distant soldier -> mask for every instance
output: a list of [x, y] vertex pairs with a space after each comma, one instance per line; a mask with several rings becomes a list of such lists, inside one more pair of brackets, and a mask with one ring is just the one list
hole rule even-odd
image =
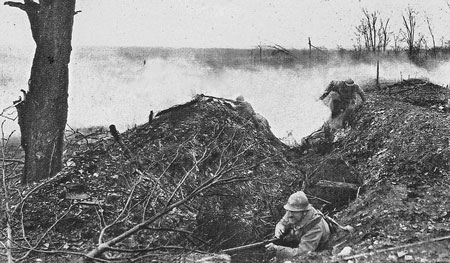
[[263, 127], [269, 130], [270, 130], [270, 126], [267, 120], [261, 115], [255, 112], [253, 108], [249, 102], [245, 101], [244, 97], [239, 95], [236, 99], [236, 109], [243, 117], [247, 119], [251, 119], [255, 120], [258, 126], [259, 127]]
[[360, 95], [362, 102], [366, 102], [365, 92], [350, 78], [344, 81], [331, 81], [323, 94], [319, 99], [322, 100], [330, 94], [330, 108], [332, 113], [331, 118], [333, 119], [337, 117], [341, 114], [345, 115], [344, 116], [344, 122], [346, 119], [353, 111], [356, 107], [356, 95]]
[[252, 117], [256, 114], [253, 108], [249, 102], [245, 101], [244, 97], [242, 96], [238, 96], [236, 99], [236, 110], [241, 113], [244, 117], [248, 119]]
[[307, 252], [314, 251], [325, 248], [328, 244], [330, 236], [330, 229], [322, 214], [311, 205], [303, 191], [298, 191], [290, 196], [284, 208], [287, 212], [284, 216], [278, 223], [275, 228], [275, 237], [279, 238], [283, 237], [279, 243], [276, 242], [266, 245], [266, 249], [270, 251], [276, 251], [276, 258], [288, 258], [306, 254]]

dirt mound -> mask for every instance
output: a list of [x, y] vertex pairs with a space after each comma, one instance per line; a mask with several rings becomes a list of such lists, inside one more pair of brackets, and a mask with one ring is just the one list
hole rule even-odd
[[[353, 117], [353, 126], [335, 132], [332, 144], [322, 158], [327, 159], [334, 159], [338, 156], [347, 162], [353, 172], [361, 175], [364, 183], [358, 198], [345, 209], [335, 215], [344, 224], [351, 224], [356, 227], [356, 234], [345, 241], [338, 249], [348, 245], [353, 248], [353, 253], [358, 262], [381, 262], [403, 260], [414, 260], [415, 262], [446, 261], [450, 260], [448, 256], [449, 241], [445, 237], [450, 234], [449, 213], [450, 205], [447, 201], [450, 197], [450, 193], [447, 189], [450, 185], [450, 129], [448, 125], [450, 118], [448, 112], [440, 108], [448, 99], [448, 89], [418, 80], [411, 80], [391, 85], [392, 93], [378, 92], [371, 86], [368, 94], [368, 102]], [[329, 254], [319, 260], [330, 260]], [[318, 154], [311, 150], [307, 155]], [[348, 260], [354, 258], [349, 255]]]
[[[398, 99], [407, 101], [412, 97], [408, 95], [405, 99], [382, 96], [372, 96], [364, 110], [358, 117], [358, 123], [354, 129], [339, 142], [339, 147], [347, 160], [352, 163], [364, 174], [367, 192], [340, 215], [350, 222], [358, 222], [359, 232], [352, 240], [353, 246], [360, 251], [369, 251], [402, 245], [444, 236], [450, 234], [448, 219], [449, 203], [442, 201], [450, 198], [450, 193], [446, 190], [450, 184], [450, 130], [448, 126], [450, 119], [448, 113], [432, 111], [415, 103], [405, 103], [397, 102]], [[435, 260], [437, 254], [442, 255], [443, 251], [447, 250], [448, 242], [444, 241], [435, 243], [432, 250], [419, 246], [413, 247], [406, 254], [412, 256], [415, 261], [426, 260]], [[390, 258], [399, 257], [398, 250], [367, 258], [368, 261], [384, 261]], [[358, 144], [352, 147], [347, 146], [353, 144]], [[443, 90], [442, 86], [436, 90]], [[428, 104], [427, 106], [440, 105]]]
[[[166, 258], [188, 249], [214, 252], [226, 248], [264, 240], [272, 235], [274, 224], [282, 217], [284, 201], [293, 192], [303, 188], [316, 207], [326, 210], [339, 209], [334, 216], [344, 225], [349, 224], [357, 228], [353, 237], [345, 237], [336, 250], [348, 245], [353, 248], [354, 254], [373, 252], [370, 256], [358, 257], [358, 262], [397, 260], [412, 256], [414, 260], [449, 260], [447, 253], [449, 244], [446, 240], [417, 246], [412, 243], [449, 235], [449, 200], [450, 147], [449, 112], [444, 110], [437, 110], [447, 98], [434, 94], [446, 92], [442, 87], [425, 89], [430, 99], [425, 106], [412, 99], [415, 95], [406, 91], [389, 95], [370, 86], [365, 105], [354, 113], [350, 127], [334, 131], [329, 137], [316, 133], [318, 148], [312, 143], [308, 149], [289, 148], [278, 140], [265, 126], [261, 126], [254, 118], [246, 118], [237, 111], [234, 101], [200, 95], [190, 102], [160, 112], [147, 123], [124, 132], [118, 141], [104, 128], [68, 133], [66, 166], [56, 177], [19, 191], [25, 201], [15, 203], [13, 225], [15, 241], [24, 250], [17, 250], [18, 255], [23, 255], [31, 244], [36, 255], [50, 251], [66, 251], [57, 255], [59, 260], [68, 261], [90, 251], [101, 244], [107, 244], [104, 256], [110, 259], [120, 257], [148, 260]], [[307, 262], [332, 261], [331, 248], [324, 252], [308, 255]], [[265, 255], [259, 251], [238, 260], [254, 262], [263, 259]], [[405, 87], [398, 83], [393, 90]], [[124, 233], [135, 230], [132, 234], [123, 237]], [[404, 245], [411, 245], [405, 252]], [[147, 254], [157, 249], [158, 253]]]
[[159, 251], [187, 248], [206, 251], [213, 251], [263, 239], [272, 234], [274, 221], [281, 218], [282, 206], [290, 193], [290, 186], [299, 176], [298, 170], [284, 154], [290, 149], [252, 118], [246, 119], [236, 111], [233, 101], [205, 96], [199, 96], [190, 102], [159, 112], [150, 122], [127, 131], [120, 135], [121, 144], [102, 128], [85, 132], [70, 133], [68, 137], [66, 167], [58, 176], [29, 188], [23, 206], [19, 206], [15, 214], [18, 238], [21, 234], [20, 226], [23, 221], [25, 234], [38, 241], [40, 234], [45, 233], [37, 247], [45, 245], [47, 250], [90, 251], [100, 243], [112, 240], [129, 230], [138, 227], [139, 231], [113, 244], [113, 249], [107, 249], [109, 257], [120, 256], [123, 251], [136, 250], [127, 256], [137, 257], [142, 251], [160, 247]]
[[431, 83], [424, 79], [408, 79], [384, 87], [384, 92], [391, 97], [401, 101], [407, 102], [415, 105], [422, 106], [431, 107], [442, 110], [447, 110], [450, 105], [449, 98], [450, 100], [450, 89]]

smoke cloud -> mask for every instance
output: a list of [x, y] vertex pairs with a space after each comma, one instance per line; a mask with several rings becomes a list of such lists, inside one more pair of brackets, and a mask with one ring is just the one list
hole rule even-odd
[[[112, 48], [94, 51], [88, 49], [74, 52], [70, 66], [69, 103], [68, 125], [77, 128], [115, 124], [121, 132], [136, 125], [145, 123], [151, 110], [155, 112], [189, 101], [195, 94], [202, 94], [233, 99], [240, 95], [250, 102], [255, 110], [269, 121], [273, 133], [278, 137], [283, 138], [291, 135], [290, 140], [298, 141], [320, 127], [330, 114], [329, 109], [318, 99], [329, 82], [351, 77], [360, 85], [374, 80], [376, 75], [376, 64], [351, 64], [339, 60], [335, 62], [309, 69], [301, 67], [289, 68], [256, 66], [249, 69], [228, 67], [214, 68], [198, 61], [192, 57], [146, 58], [138, 58], [124, 56]], [[0, 100], [2, 108], [6, 108], [20, 95], [19, 90], [26, 85], [31, 66], [30, 58], [18, 56], [2, 60], [1, 77], [2, 96]], [[445, 63], [430, 72], [407, 62], [382, 62], [380, 64], [380, 79], [385, 80], [398, 80], [410, 77], [427, 78], [436, 84], [445, 85], [449, 83], [448, 71], [450, 63]], [[19, 130], [15, 124], [9, 128]]]

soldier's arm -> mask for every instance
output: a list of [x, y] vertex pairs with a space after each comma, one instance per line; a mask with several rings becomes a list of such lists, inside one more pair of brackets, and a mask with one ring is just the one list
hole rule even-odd
[[334, 83], [335, 85], [334, 81], [331, 81], [328, 85], [325, 91], [319, 98], [321, 100], [323, 100], [332, 90], [333, 92], [334, 85], [335, 87]]
[[366, 99], [365, 92], [358, 86], [360, 85], [356, 85], [356, 91], [361, 98], [363, 103], [364, 101], [365, 103]]
[[310, 251], [315, 251], [318, 247], [323, 234], [319, 224], [314, 227], [308, 231], [302, 236], [298, 247], [294, 248], [278, 246], [276, 252], [277, 257], [292, 257], [300, 255], [306, 253]]
[[288, 223], [287, 214], [286, 212], [282, 219], [278, 222], [275, 228], [275, 236], [279, 238], [280, 237], [288, 231]]

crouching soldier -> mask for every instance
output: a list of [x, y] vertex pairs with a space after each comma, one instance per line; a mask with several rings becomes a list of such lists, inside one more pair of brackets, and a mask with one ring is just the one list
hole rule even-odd
[[246, 117], [247, 119], [251, 118], [256, 114], [253, 108], [249, 102], [245, 101], [244, 97], [242, 96], [238, 96], [236, 99], [236, 110]]
[[311, 251], [316, 251], [326, 247], [330, 237], [330, 230], [328, 225], [321, 213], [310, 204], [304, 192], [298, 191], [290, 196], [284, 208], [287, 212], [275, 227], [275, 237], [279, 238], [284, 237], [278, 242], [270, 243], [265, 247], [269, 251], [275, 251], [276, 257], [279, 258], [289, 258], [301, 255]]
[[347, 122], [349, 117], [352, 113], [356, 107], [356, 103], [357, 95], [359, 95], [363, 103], [366, 101], [365, 92], [350, 78], [344, 81], [331, 81], [327, 87], [325, 91], [319, 99], [322, 100], [329, 95], [330, 101], [329, 106], [332, 112], [331, 119], [335, 119], [342, 114], [343, 122]]
[[253, 119], [259, 128], [263, 128], [270, 131], [270, 127], [269, 123], [266, 118], [265, 118], [261, 115], [258, 113], [256, 113], [250, 103], [246, 101], [245, 100], [243, 96], [238, 96], [236, 99], [236, 109], [244, 118], [249, 119]]

